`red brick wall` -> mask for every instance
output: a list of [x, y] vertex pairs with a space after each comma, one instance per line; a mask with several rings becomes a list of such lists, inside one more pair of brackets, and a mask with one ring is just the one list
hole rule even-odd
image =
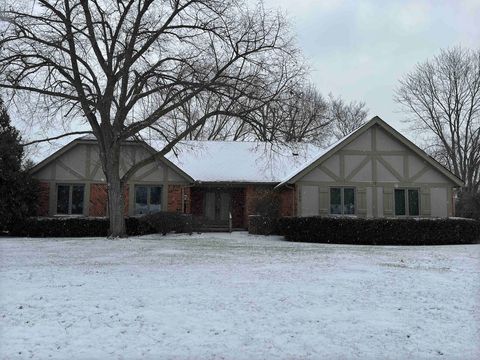
[[296, 209], [296, 203], [295, 188], [289, 188], [283, 187], [280, 191], [280, 216], [294, 216], [296, 211], [293, 209]]
[[183, 199], [182, 198], [182, 186], [180, 185], [168, 185], [168, 196], [167, 211], [172, 212], [182, 212], [183, 208], [182, 203]]
[[[290, 188], [284, 187], [280, 190], [280, 216], [294, 216], [296, 212], [296, 197], [295, 188]], [[255, 214], [255, 199], [259, 196], [262, 191], [272, 190], [272, 187], [267, 186], [263, 186], [247, 185], [245, 189], [245, 213], [244, 217], [245, 224], [248, 224], [248, 216], [254, 214]]]
[[48, 216], [49, 214], [49, 192], [50, 186], [48, 182], [40, 182], [39, 185], [38, 202], [37, 215], [40, 216]]
[[[107, 185], [100, 183], [90, 184], [89, 214], [89, 216], [96, 217], [102, 217], [107, 215], [108, 199]], [[124, 215], [128, 217], [129, 200], [129, 186], [126, 184], [124, 192]]]
[[90, 187], [89, 211], [89, 216], [95, 217], [106, 216], [107, 212], [107, 204], [108, 200], [107, 189], [107, 184], [91, 184]]

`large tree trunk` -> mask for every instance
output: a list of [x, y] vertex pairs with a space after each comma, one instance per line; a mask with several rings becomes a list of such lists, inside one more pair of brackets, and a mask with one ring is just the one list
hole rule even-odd
[[110, 237], [126, 237], [126, 231], [124, 213], [124, 196], [123, 192], [124, 188], [120, 178], [119, 168], [120, 160], [120, 146], [113, 146], [107, 155], [107, 162], [105, 165], [105, 173], [107, 181], [109, 219], [110, 223], [109, 234]]

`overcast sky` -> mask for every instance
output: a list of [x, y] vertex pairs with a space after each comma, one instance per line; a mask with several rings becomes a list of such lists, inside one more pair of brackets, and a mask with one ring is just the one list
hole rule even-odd
[[[311, 79], [322, 94], [327, 95], [330, 91], [335, 95], [341, 95], [346, 101], [355, 100], [365, 101], [369, 110], [369, 116], [378, 115], [402, 132], [411, 139], [418, 142], [416, 135], [407, 131], [407, 126], [400, 121], [404, 118], [392, 98], [394, 90], [401, 76], [414, 69], [415, 64], [426, 60], [439, 53], [440, 49], [460, 45], [471, 48], [480, 48], [480, 0], [433, 0], [429, 1], [364, 0], [264, 0], [266, 8], [281, 9], [289, 18], [298, 43], [311, 67]], [[65, 138], [57, 142], [29, 148], [31, 158], [36, 160], [72, 139]], [[22, 129], [28, 133], [27, 138], [36, 137], [32, 129]], [[17, 115], [13, 113], [11, 118], [16, 119]]]
[[[440, 49], [459, 45], [477, 49], [480, 45], [480, 0], [417, 1], [365, 0], [358, 1], [326, 0], [264, 0], [267, 7], [282, 9], [290, 19], [300, 47], [312, 67], [312, 80], [321, 92], [326, 95], [330, 92], [343, 97], [347, 100], [361, 100], [366, 102], [371, 116], [378, 115], [400, 130], [406, 130], [401, 121], [404, 117], [392, 99], [394, 90], [400, 77], [413, 69], [418, 62], [422, 62], [439, 53]], [[405, 134], [412, 138], [414, 134]]]

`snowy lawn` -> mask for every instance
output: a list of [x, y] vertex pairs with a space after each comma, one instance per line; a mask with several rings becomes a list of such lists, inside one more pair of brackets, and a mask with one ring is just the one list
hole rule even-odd
[[420, 247], [381, 247], [288, 243], [276, 237], [249, 236], [245, 233], [221, 234], [151, 236], [121, 240], [91, 239], [22, 239], [0, 238], [0, 358], [67, 359], [279, 359], [480, 359], [480, 245]]

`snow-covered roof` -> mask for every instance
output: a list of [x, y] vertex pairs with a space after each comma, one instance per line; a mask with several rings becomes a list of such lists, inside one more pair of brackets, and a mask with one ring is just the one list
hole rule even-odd
[[204, 182], [240, 182], [263, 183], [277, 183], [283, 180], [293, 170], [319, 156], [321, 149], [313, 144], [304, 143], [286, 146], [261, 142], [215, 141], [183, 141], [174, 152], [167, 153], [166, 158], [190, 175], [195, 181]]

